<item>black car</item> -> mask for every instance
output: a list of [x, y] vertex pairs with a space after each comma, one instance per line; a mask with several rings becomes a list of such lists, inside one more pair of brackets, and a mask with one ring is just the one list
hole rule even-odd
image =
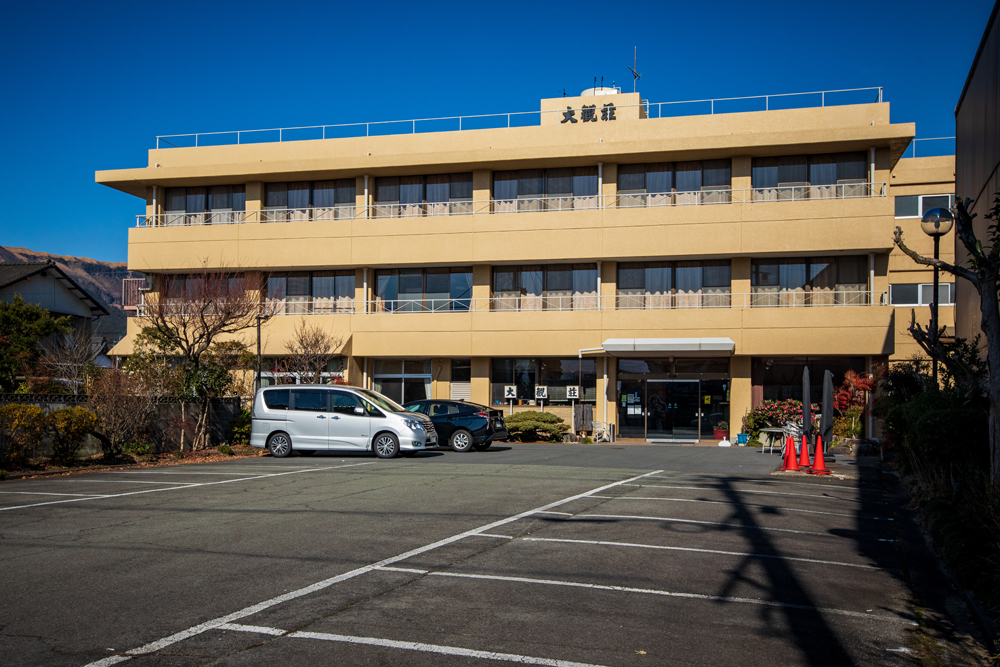
[[420, 413], [430, 417], [438, 434], [438, 445], [448, 444], [455, 452], [466, 452], [473, 448], [479, 451], [486, 450], [494, 440], [504, 440], [508, 435], [501, 411], [463, 401], [429, 399], [406, 403], [404, 406], [407, 411]]

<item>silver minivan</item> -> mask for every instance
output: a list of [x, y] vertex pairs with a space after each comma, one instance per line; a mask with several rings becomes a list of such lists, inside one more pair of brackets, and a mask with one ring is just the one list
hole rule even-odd
[[287, 385], [263, 388], [257, 391], [253, 405], [250, 445], [268, 449], [273, 456], [281, 458], [290, 455], [293, 450], [302, 454], [310, 454], [322, 450], [373, 451], [381, 458], [392, 458], [400, 454], [409, 455], [437, 444], [437, 434], [429, 417], [407, 411], [390, 399], [374, 391], [345, 386], [299, 385]]

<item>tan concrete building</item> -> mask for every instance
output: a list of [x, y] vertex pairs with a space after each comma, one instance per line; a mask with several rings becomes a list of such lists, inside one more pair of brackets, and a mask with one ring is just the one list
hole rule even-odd
[[[379, 136], [304, 139], [245, 144], [247, 134], [229, 136], [230, 145], [154, 148], [145, 167], [98, 172], [96, 181], [146, 200], [146, 212], [129, 232], [129, 269], [150, 275], [154, 293], [204, 266], [263, 273], [281, 315], [268, 322], [262, 337], [265, 362], [281, 355], [287, 338], [301, 317], [344, 336], [342, 370], [351, 383], [372, 387], [398, 400], [459, 397], [512, 410], [548, 410], [614, 424], [622, 437], [684, 441], [714, 439], [723, 421], [735, 435], [745, 412], [764, 399], [801, 397], [801, 368], [808, 363], [818, 390], [824, 368], [838, 375], [912, 353], [903, 333], [912, 306], [924, 320], [927, 274], [892, 253], [893, 226], [901, 223], [918, 249], [919, 211], [954, 191], [952, 158], [900, 159], [915, 134], [913, 124], [890, 124], [887, 102], [669, 118], [634, 95], [600, 88], [580, 97], [543, 100], [538, 115], [500, 117], [501, 128], [468, 129], [477, 119], [448, 120], [460, 129]], [[113, 352], [127, 355], [142, 318], [131, 319], [128, 336]], [[167, 138], [173, 144], [220, 138]], [[317, 137], [344, 129], [318, 128]]]

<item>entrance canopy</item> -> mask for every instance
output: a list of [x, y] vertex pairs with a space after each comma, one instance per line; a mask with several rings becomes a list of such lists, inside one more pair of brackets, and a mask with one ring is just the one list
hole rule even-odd
[[615, 357], [657, 357], [680, 356], [705, 357], [710, 356], [731, 356], [735, 348], [735, 342], [729, 338], [617, 338], [605, 340], [602, 345], [603, 351]]

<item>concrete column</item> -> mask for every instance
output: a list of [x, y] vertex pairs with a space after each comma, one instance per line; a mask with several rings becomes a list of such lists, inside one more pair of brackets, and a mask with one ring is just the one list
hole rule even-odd
[[348, 356], [345, 365], [345, 379], [350, 385], [354, 386], [361, 387], [363, 381], [362, 360], [354, 356]]
[[471, 401], [475, 403], [487, 406], [491, 404], [490, 390], [490, 374], [491, 358], [487, 357], [473, 357], [471, 360]]
[[447, 358], [436, 358], [432, 360], [432, 398], [445, 400], [450, 399], [451, 369], [451, 359]]
[[618, 164], [606, 162], [603, 165], [603, 180], [600, 194], [604, 195], [604, 207], [616, 206], [617, 184], [617, 172]]
[[490, 212], [490, 207], [489, 202], [491, 198], [492, 174], [492, 170], [480, 169], [473, 171], [473, 190], [474, 212]]
[[492, 266], [487, 264], [473, 265], [473, 278], [472, 295], [473, 299], [472, 310], [489, 310], [490, 306], [489, 300], [491, 296], [492, 272]]
[[246, 209], [248, 222], [258, 222], [261, 220], [259, 212], [263, 209], [264, 205], [265, 189], [263, 182], [255, 181], [246, 183]]
[[[617, 417], [618, 413], [617, 406], [617, 358], [613, 357], [605, 357], [607, 360], [606, 364], [607, 372], [607, 381], [601, 389], [602, 396], [606, 401], [596, 406], [595, 412], [601, 416], [599, 418], [595, 416], [595, 420], [605, 421], [609, 424], [617, 424]], [[605, 365], [604, 360], [598, 360], [598, 383], [602, 383]], [[605, 404], [607, 407], [607, 412], [605, 416]]]
[[[364, 213], [367, 203], [365, 193], [365, 176], [361, 175], [356, 178], [356, 210], [355, 217], [358, 218], [365, 217]], [[369, 178], [369, 185], [370, 189], [373, 184], [370, 182], [373, 180]]]
[[731, 259], [731, 287], [733, 296], [732, 303], [732, 307], [749, 307], [749, 298], [743, 295], [748, 295], [751, 291], [751, 258], [747, 257], [735, 257]]
[[737, 156], [732, 158], [731, 171], [731, 186], [734, 191], [733, 196], [733, 201], [750, 201], [745, 192], [735, 192], [748, 190], [751, 186], [752, 180], [752, 158], [749, 156]]
[[[889, 253], [874, 254], [874, 274], [872, 282], [873, 298], [873, 305], [882, 305], [880, 300], [883, 292], [887, 293], [889, 284]], [[888, 304], [888, 297], [886, 293], [886, 305]]]
[[601, 308], [607, 310], [615, 310], [615, 297], [617, 290], [617, 261], [602, 261], [600, 264], [600, 296], [602, 300]]
[[730, 361], [730, 410], [729, 421], [731, 434], [742, 432], [742, 419], [752, 408], [751, 356], [733, 356]]
[[[366, 268], [359, 267], [355, 269], [355, 299], [354, 310], [355, 314], [362, 314], [366, 312], [365, 305], [367, 300], [369, 300], [369, 296], [366, 292], [365, 288]], [[370, 284], [373, 274], [373, 270], [368, 269], [367, 272], [367, 278]]]

